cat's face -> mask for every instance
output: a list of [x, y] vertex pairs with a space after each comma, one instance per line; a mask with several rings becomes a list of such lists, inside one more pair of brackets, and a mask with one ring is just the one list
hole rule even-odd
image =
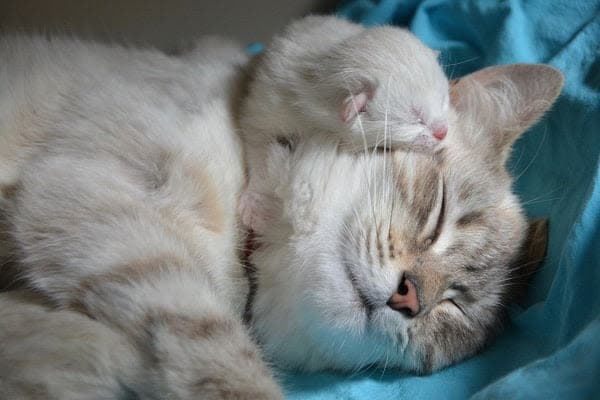
[[316, 135], [290, 147], [273, 144], [264, 163], [269, 173], [270, 223], [251, 259], [258, 269], [258, 287], [253, 307], [254, 327], [267, 352], [283, 365], [313, 370], [326, 368], [353, 369], [372, 364], [421, 372], [433, 371], [475, 353], [497, 331], [511, 276], [513, 265], [525, 236], [526, 223], [504, 166], [509, 149], [515, 139], [547, 109], [558, 94], [563, 83], [559, 72], [543, 66], [510, 66], [484, 70], [460, 81], [451, 91], [454, 108], [450, 120], [451, 135], [443, 148], [434, 154], [370, 151], [356, 154], [340, 151], [336, 142]]

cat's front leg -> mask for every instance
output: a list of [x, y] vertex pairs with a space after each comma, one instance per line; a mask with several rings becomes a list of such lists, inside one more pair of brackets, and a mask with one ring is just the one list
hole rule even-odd
[[0, 293], [0, 398], [15, 400], [87, 400], [127, 398], [133, 387], [145, 387], [144, 392], [139, 392], [139, 398], [155, 399], [154, 383], [142, 377], [142, 363], [145, 358], [128, 338], [120, 332], [75, 311], [56, 309], [47, 304], [47, 299], [21, 290], [15, 290]]
[[161, 311], [153, 314], [152, 318], [147, 321], [146, 329], [151, 333], [151, 347], [157, 367], [170, 390], [179, 399], [208, 399], [271, 400], [283, 398], [256, 346], [252, 343], [239, 320], [222, 315], [206, 313], [195, 315]]
[[282, 395], [259, 351], [240, 320], [219, 298], [210, 284], [210, 278], [192, 270], [181, 270], [180, 266], [148, 265], [142, 268], [145, 274], [114, 273], [104, 276], [95, 277], [83, 282], [80, 293], [74, 299], [72, 307], [92, 317], [116, 327], [128, 335], [145, 356], [143, 369], [147, 372], [147, 379], [158, 383], [162, 398], [222, 400], [229, 399], [268, 400], [281, 399]]

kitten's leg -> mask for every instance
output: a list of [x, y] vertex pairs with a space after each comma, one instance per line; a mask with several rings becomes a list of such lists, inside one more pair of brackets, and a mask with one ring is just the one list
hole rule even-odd
[[241, 194], [238, 206], [238, 213], [243, 225], [258, 234], [263, 234], [268, 226], [281, 210], [280, 202], [273, 197], [273, 193], [277, 193], [277, 188], [272, 186], [281, 180], [279, 174], [286, 175], [287, 164], [284, 160], [288, 158], [289, 150], [273, 143], [265, 137], [247, 139], [248, 149], [246, 156], [249, 167], [249, 175], [247, 184]]
[[265, 232], [269, 222], [268, 204], [270, 200], [267, 196], [253, 190], [249, 186], [242, 194], [240, 198], [238, 211], [243, 225], [248, 228], [259, 234]]

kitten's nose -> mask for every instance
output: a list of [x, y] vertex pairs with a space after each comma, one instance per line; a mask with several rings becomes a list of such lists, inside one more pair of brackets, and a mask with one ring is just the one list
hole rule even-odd
[[433, 131], [433, 135], [436, 139], [440, 140], [444, 139], [447, 133], [447, 126], [443, 126], [441, 127], [436, 127]]
[[410, 317], [414, 316], [419, 313], [420, 308], [417, 295], [417, 289], [414, 283], [410, 279], [403, 277], [398, 288], [397, 292], [392, 295], [386, 304], [394, 310], [402, 313]]

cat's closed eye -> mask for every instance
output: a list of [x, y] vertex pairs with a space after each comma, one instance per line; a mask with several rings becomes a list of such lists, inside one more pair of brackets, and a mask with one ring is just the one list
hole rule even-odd
[[435, 226], [432, 233], [424, 242], [423, 247], [428, 248], [436, 242], [440, 235], [444, 225], [446, 209], [446, 200], [445, 189], [443, 179], [440, 185], [442, 185], [441, 192], [442, 197], [438, 215]]
[[465, 214], [458, 219], [456, 223], [457, 227], [466, 227], [473, 224], [478, 222], [478, 221], [482, 220], [484, 214], [480, 211], [472, 211], [474, 212], [469, 212]]
[[452, 307], [453, 307], [459, 311], [464, 315], [466, 315], [466, 314], [463, 308], [457, 302], [454, 298], [446, 298], [441, 301], [440, 304], [444, 304], [449, 305]]

